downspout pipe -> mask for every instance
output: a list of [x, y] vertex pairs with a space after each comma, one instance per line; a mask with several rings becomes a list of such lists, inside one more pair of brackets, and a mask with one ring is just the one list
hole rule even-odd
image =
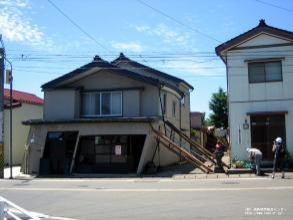
[[229, 86], [228, 69], [228, 58], [227, 53], [224, 55], [222, 56], [225, 56], [225, 60], [220, 54], [220, 56], [224, 63], [226, 68], [226, 83], [227, 99], [227, 103], [228, 119], [228, 129], [227, 129], [229, 133], [229, 148], [230, 164], [232, 163], [231, 152], [231, 134], [230, 129], [231, 127], [230, 122], [231, 124], [230, 118], [229, 99]]
[[165, 108], [163, 111], [163, 106], [161, 94], [162, 94], [161, 91], [163, 87], [163, 85], [161, 85], [157, 88], [159, 88], [159, 98], [160, 102], [161, 110], [162, 119], [164, 124], [165, 135], [167, 135], [166, 127], [165, 118], [165, 113], [163, 113], [167, 110]]
[[[184, 97], [185, 96], [180, 96], [182, 97], [178, 99], [179, 101], [179, 126], [181, 132], [182, 130], [182, 111], [181, 113], [182, 109], [181, 102]], [[180, 135], [180, 147], [182, 144], [182, 138]], [[182, 161], [182, 156], [180, 151], [180, 161]]]

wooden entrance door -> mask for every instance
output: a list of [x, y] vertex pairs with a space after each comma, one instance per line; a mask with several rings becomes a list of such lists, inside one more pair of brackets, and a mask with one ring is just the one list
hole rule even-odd
[[285, 131], [285, 115], [251, 115], [251, 137], [252, 147], [257, 148], [261, 150], [263, 154], [263, 159], [270, 160], [274, 159], [273, 158], [272, 148], [273, 142], [276, 137], [281, 137], [285, 141], [286, 137], [285, 136], [286, 132]]

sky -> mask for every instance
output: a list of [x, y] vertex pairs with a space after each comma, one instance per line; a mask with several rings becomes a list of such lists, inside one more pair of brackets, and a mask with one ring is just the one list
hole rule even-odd
[[108, 61], [112, 61], [122, 52], [129, 58], [183, 79], [193, 86], [194, 90], [191, 94], [191, 110], [210, 113], [208, 103], [213, 93], [218, 91], [219, 87], [226, 88], [225, 65], [215, 53], [215, 47], [240, 34], [258, 25], [259, 19], [266, 19], [266, 24], [293, 32], [293, 0], [287, 0], [180, 0], [40, 0], [0, 0], [0, 32], [4, 40], [7, 58], [13, 62], [14, 89], [34, 93], [43, 98], [41, 85], [53, 79], [69, 72], [91, 61], [96, 54]]

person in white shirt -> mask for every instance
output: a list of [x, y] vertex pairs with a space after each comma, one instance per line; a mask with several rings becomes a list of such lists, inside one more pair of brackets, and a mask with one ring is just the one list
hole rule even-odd
[[256, 173], [259, 177], [261, 174], [261, 169], [260, 165], [262, 158], [262, 153], [259, 149], [255, 148], [247, 148], [247, 151], [249, 155], [248, 155], [250, 160], [253, 160], [255, 164], [256, 169]]
[[281, 137], [277, 137], [274, 142], [272, 152], [273, 150], [274, 155], [273, 168], [272, 178], [276, 177], [275, 176], [275, 173], [278, 167], [279, 167], [281, 172], [282, 172], [282, 178], [285, 178], [284, 167], [284, 161], [285, 151], [285, 147], [283, 143], [283, 141]]

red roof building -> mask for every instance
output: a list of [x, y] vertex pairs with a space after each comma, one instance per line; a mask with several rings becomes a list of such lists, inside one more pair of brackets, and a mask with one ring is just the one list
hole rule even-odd
[[[17, 104], [18, 103], [24, 103], [38, 105], [42, 105], [44, 104], [44, 100], [41, 98], [40, 98], [33, 94], [25, 92], [14, 90], [12, 92], [13, 105]], [[5, 104], [9, 104], [10, 96], [10, 90], [8, 89], [4, 89], [4, 98]]]

